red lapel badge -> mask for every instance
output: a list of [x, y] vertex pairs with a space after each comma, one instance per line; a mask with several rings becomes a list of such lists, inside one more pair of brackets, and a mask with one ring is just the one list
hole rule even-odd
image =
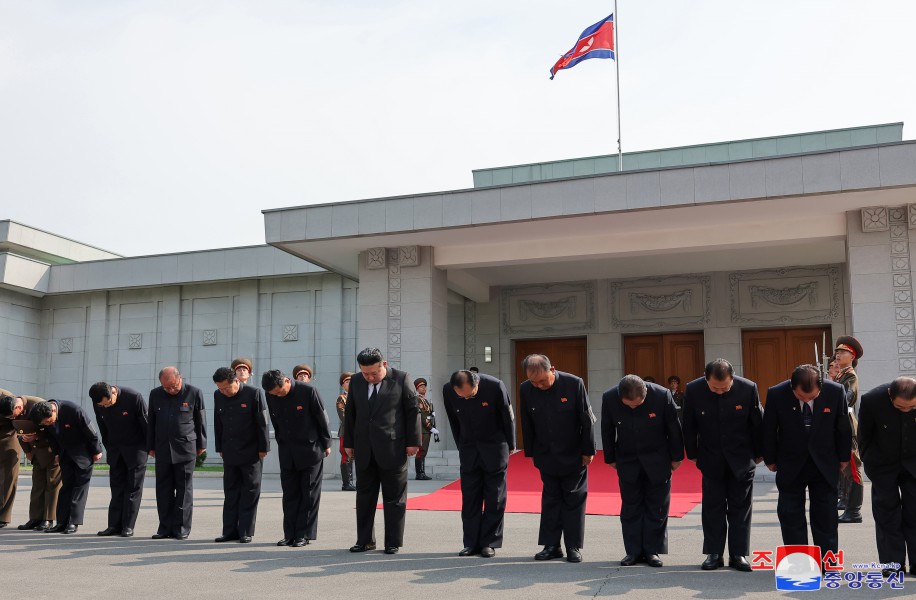
[[649, 418], [656, 418], [656, 413], [649, 413]]
[[298, 406], [297, 405], [296, 410], [303, 410], [303, 406]]
[[562, 403], [564, 403], [568, 402], [568, 399], [566, 397], [562, 397], [561, 400]]
[[190, 405], [186, 402], [185, 402], [181, 405], [186, 406]]
[[485, 407], [488, 406], [488, 402], [483, 402], [482, 401], [481, 406]]
[[69, 424], [65, 424], [64, 426], [65, 428], [69, 428], [72, 426]]
[[241, 408], [247, 408], [247, 404], [241, 404]]
[[829, 408], [824, 408], [823, 412], [826, 413], [830, 413], [831, 411], [831, 409]]
[[742, 408], [742, 406], [740, 405], [736, 405], [735, 408], [737, 410], [741, 410]]
[[122, 416], [128, 416], [129, 413], [125, 411], [126, 412], [121, 413], [124, 415]]

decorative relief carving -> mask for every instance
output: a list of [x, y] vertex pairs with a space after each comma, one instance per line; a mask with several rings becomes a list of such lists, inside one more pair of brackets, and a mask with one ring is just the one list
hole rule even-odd
[[289, 325], [284, 325], [282, 338], [284, 342], [291, 342], [298, 341], [299, 337], [298, 325], [293, 324]]
[[892, 207], [887, 209], [888, 211], [888, 218], [889, 222], [894, 223], [901, 223], [907, 221], [907, 211], [905, 207]]
[[575, 282], [557, 284], [522, 286], [502, 289], [500, 306], [503, 332], [507, 334], [531, 333], [570, 332], [592, 331], [596, 324], [594, 302], [594, 282]]
[[609, 295], [612, 328], [625, 330], [640, 329], [647, 331], [684, 326], [702, 326], [709, 323], [711, 318], [711, 278], [707, 276], [687, 275], [679, 276], [639, 279], [610, 282]]
[[914, 205], [908, 205], [904, 207], [893, 207], [888, 209], [888, 219], [890, 223], [890, 246], [895, 323], [898, 338], [897, 343], [898, 365], [900, 373], [909, 375], [916, 374], [916, 337], [914, 337], [914, 320], [913, 291], [910, 267], [909, 228], [914, 226]]
[[217, 330], [213, 329], [205, 329], [202, 333], [202, 346], [212, 346], [217, 344]]
[[398, 247], [398, 264], [404, 266], [419, 266], [419, 257], [418, 246], [412, 246]]
[[142, 349], [142, 334], [138, 333], [133, 334], [128, 334], [128, 349]]
[[59, 338], [59, 353], [73, 353], [73, 338], [71, 337]]
[[758, 308], [761, 302], [765, 302], [775, 305], [784, 307], [799, 303], [803, 300], [807, 298], [809, 306], [815, 306], [817, 303], [817, 294], [818, 282], [814, 281], [791, 287], [777, 288], [753, 285], [748, 287], [749, 292], [751, 299], [751, 305], [754, 309]]
[[908, 225], [910, 229], [916, 228], [916, 204], [908, 204], [907, 207], [908, 221]]
[[833, 322], [841, 316], [841, 298], [840, 269], [834, 266], [816, 266], [730, 273], [729, 280], [729, 294], [731, 321], [735, 325], [754, 324], [797, 324]]
[[386, 248], [371, 248], [367, 250], [367, 268], [370, 270], [381, 269], [386, 267]]
[[889, 226], [887, 207], [870, 207], [861, 209], [862, 229], [865, 233], [874, 232], [887, 231]]

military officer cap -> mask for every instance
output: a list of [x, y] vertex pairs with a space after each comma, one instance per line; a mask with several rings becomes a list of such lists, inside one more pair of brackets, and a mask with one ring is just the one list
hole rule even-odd
[[253, 368], [252, 361], [248, 358], [241, 357], [236, 359], [232, 361], [231, 365], [231, 369], [234, 371], [237, 367], [242, 366], [246, 366], [249, 372], [253, 372]]
[[298, 375], [302, 372], [306, 372], [311, 380], [313, 376], [313, 371], [311, 366], [307, 364], [301, 364], [294, 367], [292, 372], [293, 376], [293, 379], [296, 379]]
[[424, 378], [418, 378], [414, 380], [414, 386], [417, 387], [422, 384], [428, 386], [428, 381]]
[[855, 338], [851, 336], [838, 336], [835, 350], [844, 350], [853, 354], [853, 359], [855, 365], [858, 361], [858, 359], [862, 357], [864, 353], [861, 343]]

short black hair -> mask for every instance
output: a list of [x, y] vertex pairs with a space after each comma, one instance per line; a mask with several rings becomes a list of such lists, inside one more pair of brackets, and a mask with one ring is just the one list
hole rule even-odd
[[50, 402], [37, 402], [32, 408], [28, 416], [33, 423], [37, 425], [41, 425], [43, 421], [53, 415], [53, 410]]
[[905, 401], [910, 401], [916, 398], [916, 380], [910, 377], [902, 376], [892, 381], [888, 390], [892, 400], [898, 398]]
[[704, 374], [706, 380], [714, 379], [718, 381], [723, 381], [734, 377], [734, 369], [730, 362], [723, 358], [718, 358], [708, 363], [705, 367]]
[[365, 348], [357, 354], [357, 363], [361, 366], [369, 366], [382, 363], [384, 360], [381, 350], [377, 348]]
[[112, 394], [112, 389], [111, 385], [105, 382], [97, 382], [92, 385], [89, 390], [89, 395], [94, 404], [98, 404], [107, 398], [110, 398]]
[[1, 395], [0, 398], [0, 417], [8, 417], [12, 415], [16, 404], [14, 396]]
[[793, 371], [790, 380], [790, 385], [793, 390], [800, 388], [803, 393], [810, 393], [822, 387], [822, 376], [818, 367], [811, 364], [804, 364], [796, 367]]
[[458, 388], [463, 387], [469, 383], [473, 389], [479, 382], [480, 378], [479, 373], [466, 369], [468, 370], [458, 370], [453, 373], [450, 378], [450, 384], [452, 388]]
[[627, 375], [622, 378], [618, 384], [618, 389], [620, 398], [629, 400], [638, 398], [643, 399], [647, 396], [647, 387], [645, 381], [636, 375]]
[[237, 377], [234, 370], [228, 367], [220, 367], [213, 373], [212, 379], [214, 383], [226, 382], [231, 384], [236, 381]]
[[680, 385], [681, 381], [680, 377], [676, 375], [668, 376], [667, 383], [677, 382]]
[[468, 370], [477, 373], [479, 373], [479, 368], [475, 366], [472, 366], [468, 368]]
[[287, 377], [282, 371], [274, 369], [264, 372], [261, 380], [262, 388], [268, 393], [283, 385], [284, 381]]

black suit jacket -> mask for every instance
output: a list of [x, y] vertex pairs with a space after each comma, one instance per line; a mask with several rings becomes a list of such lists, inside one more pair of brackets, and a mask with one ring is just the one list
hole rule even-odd
[[167, 394], [161, 386], [151, 390], [149, 398], [149, 420], [147, 434], [147, 447], [156, 453], [155, 459], [157, 463], [179, 463], [194, 460], [198, 451], [207, 448], [206, 425], [203, 396], [200, 389], [183, 382], [182, 389], [174, 396]]
[[468, 469], [478, 466], [489, 472], [506, 469], [510, 452], [515, 449], [515, 425], [513, 412], [507, 390], [502, 381], [489, 375], [481, 374], [477, 395], [469, 399], [460, 398], [448, 382], [443, 388], [443, 399], [450, 426], [458, 448], [462, 469]]
[[739, 479], [755, 468], [755, 459], [763, 456], [763, 418], [756, 383], [736, 375], [730, 390], [722, 395], [715, 394], [710, 389], [704, 376], [687, 384], [683, 400], [682, 423], [686, 454], [688, 458], [696, 461], [698, 467], [705, 475], [721, 479], [724, 465]]
[[134, 468], [146, 464], [148, 459], [147, 436], [148, 425], [147, 404], [141, 393], [131, 388], [117, 386], [117, 399], [114, 405], [102, 407], [97, 404], [93, 405], [102, 440], [107, 451], [107, 464], [115, 464], [120, 456], [128, 468]]
[[268, 393], [266, 399], [277, 442], [281, 469], [306, 469], [324, 460], [326, 450], [331, 447], [328, 416], [317, 390], [310, 384], [292, 380], [289, 393], [283, 398]]
[[582, 469], [582, 456], [595, 456], [594, 426], [595, 419], [582, 378], [557, 370], [554, 386], [547, 390], [540, 390], [527, 381], [521, 384], [519, 409], [521, 421], [525, 456], [532, 457], [536, 467], [546, 474], [560, 476], [575, 473]]
[[224, 463], [228, 465], [254, 464], [260, 460], [259, 452], [268, 452], [270, 447], [265, 394], [263, 390], [246, 384], [241, 384], [237, 393], [231, 397], [227, 397], [218, 390], [214, 391], [214, 410], [215, 450], [220, 453]]
[[912, 477], [916, 477], [916, 410], [902, 412], [895, 408], [889, 395], [889, 384], [883, 384], [864, 394], [861, 399], [858, 424], [858, 435], [859, 449], [866, 473], [872, 481], [892, 476], [896, 478], [902, 470], [906, 470]]
[[58, 409], [56, 425], [44, 428], [48, 433], [53, 451], [63, 459], [68, 459], [84, 470], [90, 469], [93, 463], [93, 457], [102, 453], [102, 446], [88, 413], [77, 404], [73, 402], [60, 400], [50, 400], [49, 402], [57, 404]]
[[682, 461], [684, 456], [683, 438], [677, 415], [677, 407], [669, 390], [657, 384], [646, 383], [647, 394], [645, 401], [635, 409], [623, 404], [617, 385], [607, 391], [602, 396], [602, 438], [605, 462], [609, 464], [615, 463], [620, 480], [634, 482], [638, 479], [641, 469], [645, 471], [651, 483], [658, 484], [670, 479], [672, 472], [672, 462]]
[[813, 421], [810, 435], [806, 434], [799, 401], [795, 396], [788, 380], [768, 389], [764, 418], [764, 460], [767, 465], [777, 464], [777, 483], [795, 481], [809, 455], [829, 484], [836, 486], [839, 475], [839, 463], [850, 461], [852, 442], [851, 429], [847, 413], [846, 392], [844, 387], [834, 382], [824, 380], [819, 396], [815, 399], [812, 411]]
[[346, 447], [355, 449], [358, 468], [373, 458], [382, 469], [391, 470], [403, 467], [407, 460], [406, 447], [420, 447], [422, 443], [420, 416], [416, 391], [407, 373], [387, 366], [387, 372], [379, 387], [379, 391], [372, 405], [369, 404], [369, 385], [360, 372], [356, 373], [351, 380], [345, 412], [344, 440]]

